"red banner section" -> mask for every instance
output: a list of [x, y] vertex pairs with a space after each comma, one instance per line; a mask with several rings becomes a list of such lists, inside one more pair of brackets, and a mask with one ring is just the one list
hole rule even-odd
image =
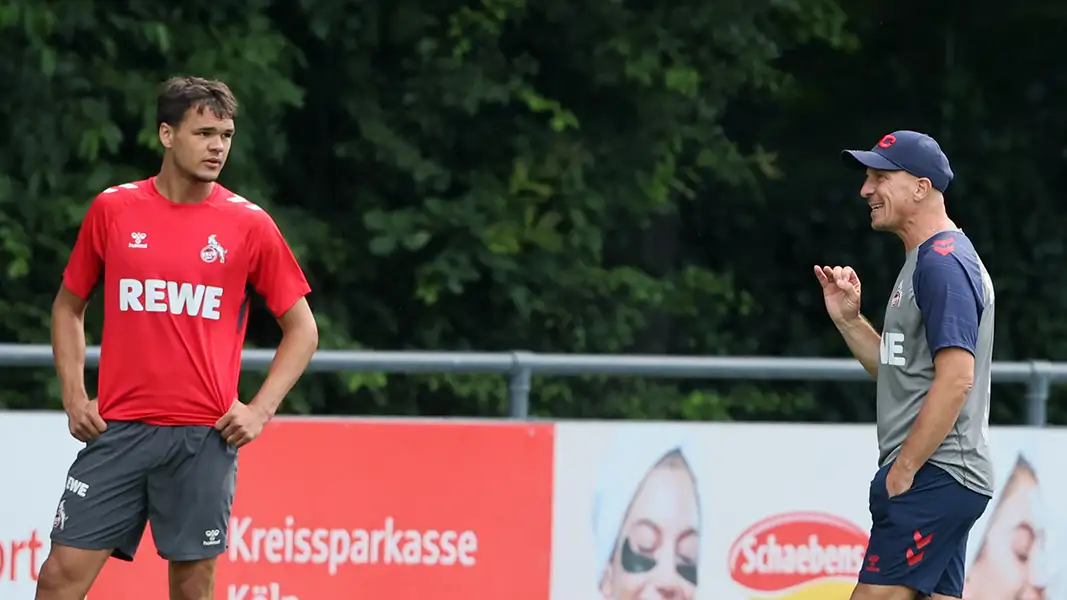
[[[261, 438], [240, 451], [237, 498], [230, 524], [228, 551], [220, 559], [215, 598], [230, 600], [308, 600], [365, 597], [458, 599], [507, 597], [511, 600], [543, 600], [548, 597], [553, 483], [553, 425], [372, 421], [290, 420], [273, 422]], [[147, 534], [133, 564], [110, 560], [87, 600], [138, 600], [166, 593], [166, 567]]]

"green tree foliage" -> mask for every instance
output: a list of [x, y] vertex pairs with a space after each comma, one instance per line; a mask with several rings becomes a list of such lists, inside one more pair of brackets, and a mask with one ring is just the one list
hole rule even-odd
[[[1045, 269], [1063, 253], [1062, 243], [1042, 240], [1040, 224], [1055, 220], [1051, 173], [1062, 159], [1053, 137], [1035, 142], [1034, 133], [1063, 130], [1063, 118], [1051, 101], [1063, 83], [994, 52], [982, 40], [1005, 23], [1027, 31], [1013, 51], [1038, 57], [1058, 23], [1057, 12], [989, 17], [939, 8], [946, 32], [917, 45], [899, 35], [926, 5], [812, 0], [744, 0], [659, 2], [483, 0], [475, 3], [329, 0], [157, 3], [135, 1], [46, 3], [0, 0], [0, 76], [5, 83], [0, 121], [13, 135], [0, 161], [0, 340], [45, 343], [49, 305], [88, 200], [109, 185], [146, 177], [159, 167], [153, 101], [157, 82], [176, 73], [224, 78], [243, 102], [235, 148], [222, 182], [268, 209], [285, 232], [310, 277], [324, 348], [840, 355], [846, 350], [830, 328], [809, 271], [814, 262], [854, 263], [866, 283], [868, 312], [876, 316], [902, 257], [896, 241], [869, 233], [854, 181], [835, 157], [842, 146], [869, 147], [884, 131], [904, 127], [926, 129], [943, 141], [960, 176], [952, 191], [952, 210], [976, 239], [999, 285], [998, 358], [1062, 357], [1063, 277]], [[587, 378], [534, 380], [533, 409], [538, 416], [851, 420], [871, 418], [871, 386], [778, 385]], [[294, 412], [501, 415], [507, 391], [501, 378], [451, 375], [389, 376], [347, 373], [305, 377], [287, 406]], [[47, 372], [5, 371], [0, 406], [56, 407], [54, 378]], [[263, 309], [251, 319], [250, 344], [272, 346], [278, 330]], [[250, 373], [242, 390], [251, 394], [260, 380]], [[1029, 160], [1036, 143], [1049, 152], [1038, 161]], [[1033, 210], [1012, 209], [1016, 195]], [[97, 305], [90, 331], [100, 331]], [[998, 415], [1017, 419], [1017, 406]]]
[[[764, 342], [763, 351], [813, 355], [845, 354], [845, 349], [821, 312], [821, 298], [812, 293], [811, 263], [854, 264], [864, 282], [864, 311], [878, 323], [903, 258], [903, 248], [894, 237], [869, 232], [866, 206], [857, 195], [862, 176], [843, 172], [835, 156], [838, 148], [869, 148], [884, 134], [904, 127], [934, 134], [951, 158], [956, 177], [947, 195], [949, 213], [974, 241], [996, 285], [996, 360], [1067, 360], [1064, 332], [1067, 322], [1067, 270], [1063, 269], [1065, 247], [1057, 223], [1064, 223], [1060, 184], [1067, 119], [1057, 102], [1067, 90], [1067, 79], [1048, 62], [1049, 50], [1057, 46], [1067, 15], [1064, 6], [1047, 3], [990, 4], [925, 3], [910, 1], [890, 4], [850, 2], [847, 30], [859, 39], [859, 50], [848, 53], [811, 45], [790, 54], [779, 65], [800, 83], [782, 103], [755, 99], [736, 102], [727, 116], [728, 132], [740, 144], [773, 141], [780, 173], [764, 183], [767, 201], [755, 204], [737, 195], [725, 195], [730, 201], [710, 207], [706, 221], [729, 223], [713, 235], [747, 238], [771, 233], [776, 241], [751, 247], [735, 265], [750, 273], [761, 265], [775, 265], [772, 277], [739, 280], [762, 304], [754, 336]], [[811, 418], [872, 419], [869, 389], [856, 386], [805, 386], [821, 399]], [[994, 386], [993, 421], [1021, 423], [1024, 386]], [[1053, 423], [1067, 422], [1062, 388], [1055, 388], [1048, 415]], [[990, 42], [1011, 36], [1012, 45], [998, 48]], [[917, 27], [923, 43], [903, 33]], [[717, 270], [726, 262], [708, 265]]]
[[[32, 3], [0, 1], [0, 78], [4, 81], [0, 124], [10, 135], [0, 161], [0, 334], [5, 341], [47, 342], [49, 311], [66, 259], [89, 201], [108, 186], [143, 178], [158, 168], [154, 94], [160, 81], [180, 70], [226, 78], [248, 100], [244, 119], [260, 125], [246, 128], [242, 151], [235, 154], [228, 176], [251, 197], [273, 199], [274, 184], [269, 174], [289, 151], [279, 124], [287, 109], [299, 105], [303, 94], [290, 77], [301, 55], [263, 13], [269, 2], [250, 2], [248, 15], [234, 2], [231, 11], [218, 4], [197, 6], [139, 2]], [[17, 407], [57, 406], [57, 389], [48, 373], [5, 372], [5, 385], [0, 390], [0, 403]], [[99, 339], [100, 309], [91, 314], [90, 343]]]

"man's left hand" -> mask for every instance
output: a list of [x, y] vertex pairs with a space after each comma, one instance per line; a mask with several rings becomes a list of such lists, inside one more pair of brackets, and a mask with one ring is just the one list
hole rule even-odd
[[258, 437], [271, 417], [264, 411], [256, 407], [238, 401], [233, 404], [228, 412], [216, 422], [215, 429], [219, 431], [226, 442], [238, 448], [252, 441]]
[[914, 478], [914, 473], [910, 472], [896, 462], [894, 462], [887, 473], [886, 480], [886, 490], [889, 498], [901, 495], [906, 492], [912, 487]]

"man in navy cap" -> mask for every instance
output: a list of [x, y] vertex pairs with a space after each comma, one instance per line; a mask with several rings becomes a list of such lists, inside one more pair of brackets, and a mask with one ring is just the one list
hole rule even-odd
[[954, 176], [947, 158], [933, 137], [912, 131], [898, 131], [883, 137], [870, 151], [848, 150], [841, 153], [845, 163], [867, 174], [860, 192], [870, 208], [872, 229], [895, 233], [903, 242], [906, 256], [886, 307], [883, 330], [880, 334], [860, 313], [861, 281], [849, 266], [815, 266], [815, 274], [822, 287], [827, 311], [853, 354], [877, 382], [877, 420], [879, 467], [870, 486], [871, 537], [852, 600], [913, 600], [917, 598], [961, 598], [968, 533], [993, 496], [993, 475], [988, 444], [988, 431], [994, 315], [994, 286], [970, 240], [947, 216], [944, 195]]

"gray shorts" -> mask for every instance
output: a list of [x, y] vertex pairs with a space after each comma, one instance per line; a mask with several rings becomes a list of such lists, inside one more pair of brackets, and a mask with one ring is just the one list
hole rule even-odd
[[112, 550], [113, 557], [132, 562], [148, 522], [160, 557], [172, 561], [190, 561], [215, 557], [226, 551], [228, 527], [236, 485], [237, 449], [224, 441], [214, 428], [203, 426], [157, 426], [134, 422], [111, 421], [103, 434], [90, 442], [78, 454], [69, 471], [53, 525], [51, 539], [58, 544], [85, 550]]

